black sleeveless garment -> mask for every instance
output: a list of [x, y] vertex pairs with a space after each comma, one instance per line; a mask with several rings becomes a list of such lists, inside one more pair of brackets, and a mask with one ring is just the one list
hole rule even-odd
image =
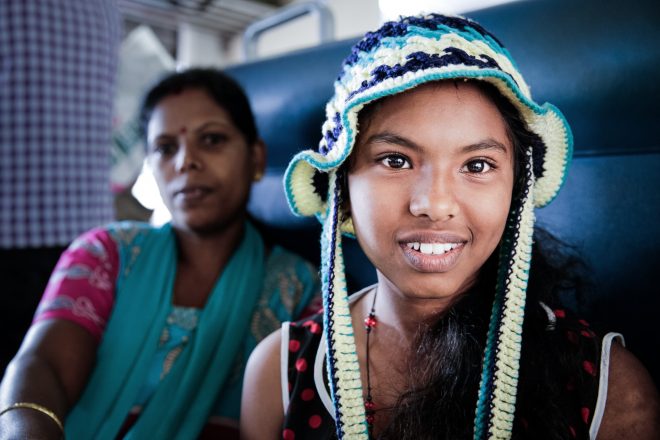
[[[286, 323], [283, 327], [283, 344], [286, 344], [286, 359], [282, 359], [282, 366], [286, 365], [288, 382], [281, 387], [288, 387], [288, 403], [286, 407], [282, 435], [283, 440], [297, 440], [308, 439], [319, 440], [336, 438], [334, 417], [330, 414], [333, 409], [329, 389], [325, 358], [319, 350], [323, 335], [323, 315], [319, 313], [301, 321]], [[597, 399], [600, 370], [600, 340], [590, 328], [588, 323], [571, 315], [568, 311], [561, 309], [547, 311], [555, 316], [553, 328], [549, 330], [562, 335], [566, 348], [575, 360], [575, 365], [565, 383], [556, 385], [562, 387], [562, 402], [570, 402], [564, 410], [569, 423], [565, 439], [588, 439]], [[516, 438], [529, 438], [524, 434], [529, 424], [522, 413], [530, 408], [522, 409], [518, 406], [513, 430], [521, 429]]]

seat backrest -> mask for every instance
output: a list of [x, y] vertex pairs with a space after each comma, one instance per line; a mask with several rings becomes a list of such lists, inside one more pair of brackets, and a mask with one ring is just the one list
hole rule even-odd
[[[608, 0], [538, 0], [517, 2], [469, 14], [505, 42], [532, 89], [536, 102], [551, 102], [561, 109], [571, 124], [575, 139], [575, 156], [565, 186], [552, 204], [538, 211], [539, 223], [578, 249], [592, 270], [594, 291], [586, 301], [585, 314], [603, 330], [623, 332], [629, 348], [644, 362], [660, 384], [660, 331], [654, 325], [655, 315], [660, 308], [660, 289], [655, 275], [660, 272], [660, 94], [660, 4], [655, 0], [641, 0], [633, 4]], [[295, 218], [288, 210], [282, 187], [282, 175], [289, 160], [297, 151], [317, 146], [326, 103], [341, 63], [355, 40], [333, 43], [275, 58], [230, 68], [228, 72], [243, 84], [252, 102], [260, 131], [269, 148], [268, 170], [264, 179], [254, 188], [250, 208], [253, 215], [268, 225], [279, 241], [318, 263], [319, 259], [319, 227], [316, 220]], [[355, 289], [375, 281], [374, 271], [353, 240], [347, 239], [345, 248], [350, 288]]]

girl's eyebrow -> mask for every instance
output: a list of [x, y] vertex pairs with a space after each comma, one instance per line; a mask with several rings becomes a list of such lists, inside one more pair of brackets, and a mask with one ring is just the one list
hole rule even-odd
[[[415, 151], [420, 151], [423, 149], [417, 143], [407, 138], [388, 132], [384, 132], [371, 135], [364, 144], [382, 143], [393, 144], [403, 146]], [[478, 142], [461, 147], [461, 153], [470, 153], [478, 151], [491, 150], [501, 151], [501, 152], [506, 154], [508, 152], [508, 148], [502, 143], [492, 138], [488, 138]]]
[[373, 135], [369, 137], [365, 143], [366, 144], [382, 143], [400, 145], [398, 146], [403, 146], [415, 151], [420, 151], [423, 149], [413, 141], [404, 137], [388, 132], [381, 132]]
[[498, 150], [505, 154], [508, 152], [508, 148], [500, 142], [492, 138], [488, 138], [479, 142], [465, 146], [461, 149], [463, 153], [469, 153], [478, 151], [489, 150]]

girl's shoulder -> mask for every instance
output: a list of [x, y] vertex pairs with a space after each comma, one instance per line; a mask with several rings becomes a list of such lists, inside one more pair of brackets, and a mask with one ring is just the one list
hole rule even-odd
[[573, 357], [572, 368], [566, 369], [579, 379], [573, 383], [582, 397], [582, 405], [580, 412], [584, 422], [589, 424], [589, 438], [612, 439], [632, 437], [641, 439], [656, 438], [660, 433], [660, 397], [647, 370], [635, 356], [625, 348], [625, 341], [622, 334], [611, 332], [600, 335], [594, 331], [586, 320], [578, 317], [568, 309], [553, 309], [556, 320], [555, 331], [565, 339], [564, 350]]

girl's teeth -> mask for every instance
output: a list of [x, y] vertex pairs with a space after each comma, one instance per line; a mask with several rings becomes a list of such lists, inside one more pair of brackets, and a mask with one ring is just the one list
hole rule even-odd
[[454, 243], [427, 243], [411, 242], [407, 243], [407, 247], [411, 249], [417, 250], [421, 253], [429, 255], [440, 255], [446, 253], [455, 248], [458, 245]]

